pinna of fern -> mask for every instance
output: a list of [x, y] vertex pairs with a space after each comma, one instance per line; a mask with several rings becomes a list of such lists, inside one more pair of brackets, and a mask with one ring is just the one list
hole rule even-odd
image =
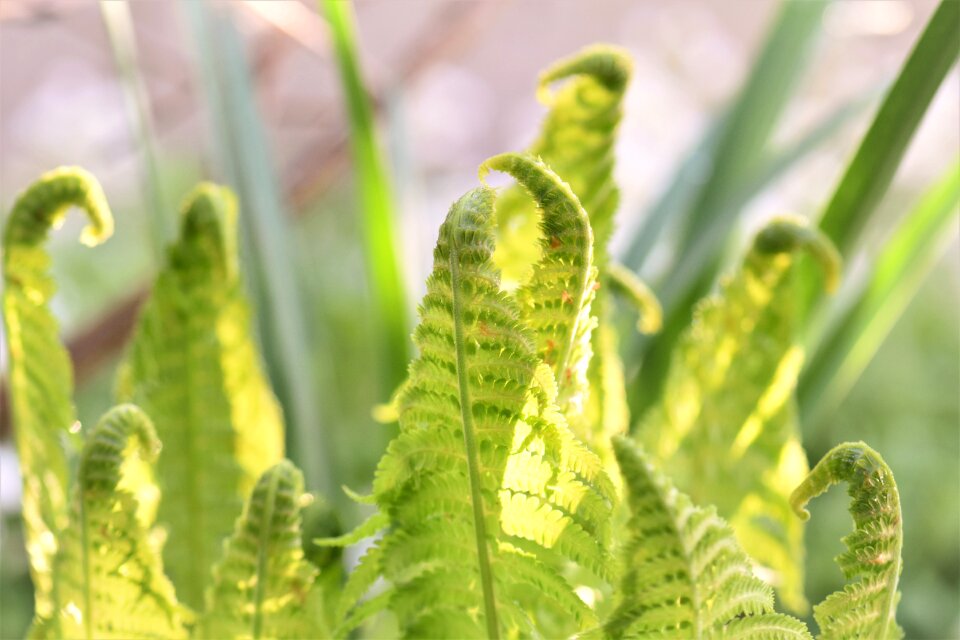
[[900, 598], [897, 587], [902, 567], [903, 532], [899, 493], [891, 471], [879, 454], [862, 442], [841, 444], [828, 452], [791, 496], [790, 501], [797, 514], [806, 521], [810, 514], [803, 508], [811, 499], [825, 492], [833, 484], [847, 482], [855, 531], [843, 539], [848, 549], [835, 559], [847, 579], [855, 580], [814, 608], [814, 616], [820, 628], [821, 640], [894, 640], [903, 637], [903, 632], [895, 620], [896, 608]]
[[[563, 566], [572, 561], [608, 580], [613, 577], [607, 546], [609, 520], [616, 493], [599, 460], [571, 434], [557, 405], [557, 382], [552, 369], [537, 356], [537, 330], [529, 326], [516, 298], [501, 289], [499, 271], [491, 258], [495, 245], [494, 191], [483, 186], [468, 193], [453, 205], [441, 229], [414, 339], [420, 351], [398, 400], [401, 429], [379, 464], [374, 481], [374, 498], [380, 510], [371, 523], [338, 542], [346, 542], [386, 524], [383, 536], [367, 553], [343, 590], [344, 632], [380, 607], [390, 607], [406, 637], [485, 637], [536, 633], [537, 610], [546, 609], [570, 631], [591, 626], [596, 619], [563, 576]], [[564, 302], [576, 308], [587, 303], [591, 291], [590, 234], [588, 218], [573, 193], [551, 170], [529, 156], [506, 155], [491, 159], [485, 167], [508, 171], [536, 200], [543, 214], [540, 226], [545, 237], [571, 241], [568, 258], [538, 272], [544, 277], [569, 278], [577, 297]], [[558, 316], [573, 321], [538, 325], [542, 331], [555, 331], [568, 346], [577, 337], [576, 313]], [[353, 608], [380, 575], [391, 583], [387, 592]], [[526, 313], [547, 314], [550, 308], [531, 305]], [[538, 607], [527, 606], [535, 595]]]
[[226, 188], [205, 182], [194, 189], [183, 202], [179, 238], [169, 249], [166, 264], [140, 314], [134, 335], [118, 375], [117, 400], [138, 404], [150, 415], [166, 448], [158, 463], [158, 479], [162, 492], [157, 519], [170, 533], [164, 552], [166, 566], [183, 601], [195, 608], [202, 607], [210, 568], [219, 556], [223, 539], [228, 536], [260, 474], [283, 458], [283, 422], [280, 407], [269, 385], [252, 336], [249, 306], [244, 296], [237, 258], [237, 206], [235, 196]]
[[787, 498], [809, 469], [799, 436], [794, 394], [803, 356], [797, 329], [797, 274], [803, 254], [810, 254], [821, 264], [826, 288], [832, 290], [839, 278], [840, 261], [830, 241], [800, 218], [779, 217], [766, 224], [756, 236], [739, 269], [721, 281], [719, 291], [701, 301], [695, 309], [693, 321], [678, 341], [659, 403], [648, 412], [640, 424], [638, 437], [679, 488], [700, 504], [713, 504], [730, 523], [740, 543], [755, 561], [766, 568], [786, 606], [796, 612], [804, 612], [802, 523], [793, 516]]
[[3, 229], [3, 316], [10, 357], [9, 388], [13, 415], [17, 423], [16, 444], [23, 485], [22, 508], [31, 575], [35, 592], [35, 610], [38, 615], [49, 616], [62, 607], [52, 579], [52, 564], [60, 543], [60, 535], [68, 522], [69, 476], [82, 443], [73, 402], [73, 375], [68, 353], [60, 342], [57, 323], [48, 306], [56, 287], [49, 273], [50, 259], [44, 247], [50, 228], [59, 226], [69, 207], [79, 207], [91, 220], [81, 235], [81, 242], [91, 247], [109, 238], [113, 230], [113, 220], [101, 187], [92, 175], [79, 168], [63, 167], [44, 174], [18, 197]]
[[60, 547], [54, 560], [53, 578], [60, 605], [48, 616], [39, 613], [30, 636], [35, 638], [104, 639], [165, 639], [187, 638], [185, 621], [189, 614], [177, 602], [172, 585], [164, 574], [156, 543], [149, 535], [153, 515], [140, 498], [156, 490], [151, 478], [151, 468], [160, 448], [153, 425], [140, 409], [132, 405], [121, 405], [109, 411], [86, 437], [72, 494], [68, 526], [60, 534]]
[[[587, 213], [594, 239], [590, 249], [597, 270], [592, 279], [591, 305], [584, 307], [573, 362], [581, 364], [557, 373], [560, 386], [560, 406], [575, 433], [605, 458], [609, 457], [609, 437], [626, 431], [629, 420], [616, 335], [609, 318], [610, 309], [609, 290], [623, 291], [641, 312], [639, 326], [643, 332], [656, 332], [659, 327], [659, 303], [646, 286], [626, 268], [611, 261], [607, 249], [619, 200], [619, 190], [614, 178], [616, 133], [622, 116], [622, 102], [632, 74], [632, 60], [625, 50], [609, 45], [593, 45], [554, 64], [540, 75], [537, 96], [549, 109], [536, 139], [525, 152], [542, 160], [568, 184]], [[555, 237], [541, 235], [538, 225], [541, 212], [519, 184], [501, 190], [496, 198], [497, 246], [492, 259], [501, 268], [504, 285], [511, 289], [525, 283], [519, 294], [522, 309], [535, 304], [563, 311], [563, 304], [551, 303], [544, 293], [530, 294], [537, 289], [531, 272], [538, 263], [543, 269], [545, 256], [560, 245]], [[540, 342], [540, 354], [548, 364], [557, 362], [553, 350], [561, 347], [548, 335]]]

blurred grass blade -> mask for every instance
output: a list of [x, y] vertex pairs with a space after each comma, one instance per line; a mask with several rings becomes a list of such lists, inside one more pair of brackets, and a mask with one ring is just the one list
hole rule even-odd
[[849, 165], [821, 218], [820, 227], [844, 255], [848, 255], [865, 223], [891, 182], [909, 143], [938, 88], [960, 52], [960, 3], [955, 0], [942, 0], [929, 22], [880, 107], [854, 158]]
[[826, 0], [788, 0], [783, 3], [774, 25], [740, 94], [726, 116], [708, 164], [709, 172], [691, 207], [682, 212], [680, 242], [674, 253], [679, 260], [668, 269], [666, 279], [656, 288], [663, 304], [665, 321], [663, 331], [653, 339], [636, 339], [628, 362], [642, 362], [642, 368], [630, 391], [632, 415], [637, 416], [658, 396], [675, 342], [690, 320], [692, 306], [713, 283], [721, 253], [727, 242], [743, 204], [744, 185], [764, 161], [767, 142], [792, 94], [792, 90], [805, 68], [804, 61], [819, 30]]
[[291, 255], [290, 229], [261, 120], [256, 108], [256, 98], [241, 37], [227, 14], [229, 6], [208, 11], [206, 3], [184, 0], [181, 4], [189, 20], [197, 46], [204, 88], [217, 135], [216, 141], [226, 180], [240, 196], [240, 222], [251, 279], [263, 351], [275, 390], [283, 406], [288, 427], [288, 450], [293, 461], [303, 470], [308, 488], [333, 496], [333, 486], [326, 451], [328, 442], [320, 428], [322, 424], [303, 306]]
[[99, 4], [104, 25], [107, 32], [123, 92], [134, 141], [140, 153], [145, 171], [144, 179], [147, 195], [145, 207], [148, 214], [149, 244], [153, 250], [154, 266], [158, 267], [164, 261], [166, 243], [173, 238], [173, 215], [175, 211], [166, 201], [159, 165], [156, 137], [151, 116], [149, 98], [143, 79], [139, 71], [135, 33], [130, 8], [127, 2], [115, 2], [101, 0]]
[[813, 425], [818, 417], [835, 408], [847, 394], [868, 364], [908, 304], [928, 273], [946, 249], [952, 230], [956, 229], [960, 199], [960, 164], [954, 164], [942, 179], [930, 188], [910, 214], [892, 235], [875, 262], [871, 277], [854, 303], [819, 346], [801, 379], [799, 389], [800, 409], [806, 422]]
[[384, 398], [405, 379], [410, 354], [406, 296], [398, 253], [394, 200], [380, 147], [377, 140], [371, 100], [364, 87], [358, 61], [353, 3], [336, 0], [322, 0], [321, 8], [329, 23], [350, 124], [353, 159], [359, 190], [367, 269], [374, 295], [375, 315], [381, 327], [377, 332], [382, 341], [381, 350], [384, 360], [382, 375]]
[[[684, 224], [683, 247], [691, 247], [704, 232], [707, 222], [717, 217], [717, 205], [726, 202], [739, 188], [745, 178], [761, 164], [770, 137], [793, 93], [793, 88], [806, 67], [804, 63], [820, 25], [827, 0], [789, 0], [783, 3], [773, 30], [759, 55], [751, 73], [725, 123], [717, 147], [712, 170]], [[738, 207], [730, 207], [721, 216], [728, 223], [739, 213]], [[718, 242], [714, 251], [723, 246]]]

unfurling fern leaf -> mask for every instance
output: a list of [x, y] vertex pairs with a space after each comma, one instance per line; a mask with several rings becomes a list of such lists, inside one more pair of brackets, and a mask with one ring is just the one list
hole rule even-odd
[[[632, 64], [626, 52], [611, 46], [593, 46], [555, 64], [541, 75], [538, 94], [550, 108], [538, 138], [528, 150], [529, 154], [540, 158], [568, 184], [588, 214], [594, 237], [592, 259], [600, 270], [591, 283], [597, 291], [582, 309], [588, 322], [579, 325], [587, 329], [587, 340], [579, 344], [581, 371], [572, 366], [570, 374], [578, 389], [572, 392], [565, 390], [567, 372], [559, 372], [561, 406], [576, 433], [596, 450], [608, 454], [610, 435], [625, 432], [629, 421], [616, 336], [607, 319], [611, 307], [606, 290], [608, 260], [607, 245], [613, 230], [613, 217], [619, 201], [619, 191], [613, 179], [615, 134], [621, 118], [623, 96], [630, 78]], [[504, 280], [509, 283], [524, 283], [530, 280], [530, 266], [552, 250], [571, 251], [551, 235], [538, 242], [536, 206], [520, 187], [503, 190], [497, 199], [498, 245], [493, 259], [504, 271]], [[643, 298], [644, 304], [640, 306], [646, 330], [656, 330], [658, 306], [651, 294]], [[554, 93], [550, 87], [561, 80], [567, 82]], [[575, 298], [569, 291], [568, 303]]]
[[900, 597], [897, 587], [902, 567], [902, 524], [899, 494], [891, 471], [878, 453], [862, 442], [839, 445], [826, 454], [792, 495], [790, 501], [797, 514], [806, 521], [810, 514], [803, 508], [811, 499], [825, 492], [833, 484], [847, 482], [855, 531], [843, 539], [848, 550], [835, 559], [848, 580], [855, 580], [814, 608], [814, 617], [820, 628], [819, 638], [826, 640], [891, 640], [901, 638], [903, 634], [895, 619], [896, 607]]
[[82, 452], [70, 510], [69, 526], [61, 533], [61, 546], [54, 562], [54, 579], [60, 602], [51, 616], [38, 618], [32, 636], [52, 639], [119, 640], [185, 638], [184, 611], [177, 603], [172, 585], [164, 574], [157, 545], [148, 538], [149, 522], [141, 522], [139, 496], [156, 488], [142, 471], [156, 456], [160, 447], [152, 424], [140, 409], [130, 404], [111, 409], [88, 435]]
[[770, 640], [809, 639], [810, 635], [803, 623], [791, 617], [773, 612], [773, 590], [753, 575], [748, 558], [738, 545], [730, 527], [716, 515], [715, 509], [695, 506], [686, 495], [676, 490], [648, 461], [638, 447], [626, 438], [619, 437], [614, 440], [615, 455], [623, 476], [631, 518], [626, 525], [630, 536], [623, 548], [625, 569], [618, 594], [617, 607], [603, 625], [604, 634], [611, 638], [670, 638], [681, 640], [716, 638]]
[[320, 590], [313, 588], [317, 569], [305, 559], [301, 545], [301, 503], [303, 495], [303, 476], [289, 461], [282, 461], [264, 473], [253, 490], [232, 536], [225, 545], [224, 557], [214, 570], [214, 580], [207, 597], [207, 612], [201, 620], [197, 636], [212, 640], [230, 638], [238, 640], [263, 638], [290, 639], [330, 637], [320, 618]]
[[[420, 351], [399, 398], [400, 432], [379, 464], [374, 481], [374, 495], [388, 529], [364, 557], [345, 588], [344, 608], [349, 608], [381, 574], [390, 582], [389, 590], [354, 609], [344, 627], [353, 625], [377, 608], [389, 604], [407, 637], [480, 637], [533, 632], [536, 616], [523, 606], [533, 596], [557, 624], [571, 630], [589, 625], [595, 618], [561, 574], [562, 565], [574, 561], [604, 578], [611, 578], [605, 537], [615, 491], [599, 460], [570, 433], [556, 404], [556, 383], [550, 368], [538, 360], [534, 332], [524, 325], [518, 302], [501, 288], [499, 271], [491, 259], [494, 247], [493, 190], [484, 187], [470, 192], [453, 205], [441, 229], [414, 339]], [[529, 183], [534, 180], [553, 195], [544, 205], [544, 227], [565, 235], [575, 201], [555, 175], [528, 157], [499, 157], [492, 164]]]
[[839, 261], [830, 242], [799, 220], [782, 219], [772, 222], [758, 234], [740, 270], [722, 283], [720, 292], [699, 304], [690, 328], [683, 335], [674, 354], [661, 401], [641, 423], [640, 439], [659, 463], [670, 470], [672, 480], [698, 504], [714, 504], [735, 530], [738, 540], [752, 558], [773, 571], [774, 582], [784, 603], [794, 611], [806, 608], [802, 587], [802, 525], [791, 513], [787, 497], [807, 472], [807, 461], [799, 441], [793, 395], [803, 355], [796, 339], [794, 269], [800, 249], [810, 252], [824, 265], [828, 288], [838, 279]]
[[112, 235], [113, 221], [100, 185], [89, 173], [77, 168], [61, 168], [45, 174], [17, 198], [3, 232], [3, 314], [10, 355], [10, 395], [16, 426], [17, 451], [23, 482], [22, 510], [38, 615], [48, 616], [60, 607], [51, 577], [52, 560], [58, 549], [58, 536], [67, 523], [68, 478], [71, 459], [79, 447], [79, 427], [72, 402], [73, 380], [69, 356], [59, 340], [57, 323], [48, 306], [55, 288], [49, 273], [50, 259], [44, 248], [50, 227], [58, 226], [70, 206], [80, 207], [89, 215], [90, 223], [81, 236], [81, 242], [93, 246]]
[[229, 535], [244, 501], [263, 471], [283, 458], [282, 417], [265, 377], [251, 337], [249, 312], [238, 274], [236, 242], [236, 206], [234, 196], [225, 188], [204, 183], [191, 194], [184, 205], [179, 241], [169, 249], [168, 262], [143, 310], [117, 386], [120, 399], [138, 403], [153, 419], [167, 449], [158, 462], [158, 477], [163, 493], [158, 519], [170, 532], [164, 552], [168, 570], [183, 601], [200, 609], [210, 567], [220, 555], [223, 539]]

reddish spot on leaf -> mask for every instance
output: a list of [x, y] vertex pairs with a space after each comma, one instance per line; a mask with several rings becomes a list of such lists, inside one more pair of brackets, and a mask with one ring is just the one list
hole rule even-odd
[[570, 303], [573, 301], [572, 297], [569, 293], [568, 291], [564, 290], [561, 295], [561, 299], [563, 303]]
[[550, 246], [553, 250], [560, 247], [562, 243], [561, 242], [557, 236], [551, 236], [550, 241]]

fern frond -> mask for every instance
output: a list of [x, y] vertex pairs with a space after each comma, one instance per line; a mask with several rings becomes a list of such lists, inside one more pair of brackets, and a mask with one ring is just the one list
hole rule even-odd
[[[581, 376], [575, 394], [561, 389], [561, 407], [577, 435], [609, 460], [609, 436], [626, 430], [629, 419], [623, 392], [622, 366], [616, 348], [616, 336], [606, 326], [609, 303], [600, 283], [606, 282], [607, 244], [613, 230], [613, 215], [619, 202], [619, 191], [613, 179], [615, 133], [622, 115], [622, 100], [630, 76], [632, 64], [627, 52], [609, 46], [593, 46], [555, 64], [541, 75], [538, 96], [550, 108], [537, 139], [527, 151], [531, 155], [540, 158], [567, 183], [588, 215], [594, 235], [593, 261], [600, 270], [590, 285], [599, 291], [591, 294], [591, 314], [586, 339], [578, 344], [582, 373], [572, 366], [571, 376]], [[529, 281], [532, 268], [552, 249], [570, 250], [556, 238], [547, 237], [538, 244], [537, 206], [520, 186], [503, 190], [497, 199], [498, 239], [494, 260], [503, 272], [503, 279], [509, 289]], [[562, 388], [566, 385], [567, 371], [557, 374]], [[555, 92], [550, 88], [561, 80], [565, 83]], [[571, 292], [566, 302], [574, 300]]]
[[596, 321], [591, 315], [591, 307], [597, 286], [597, 270], [593, 263], [594, 240], [587, 214], [568, 185], [541, 161], [526, 155], [507, 153], [488, 159], [480, 168], [481, 181], [490, 169], [509, 173], [532, 197], [539, 212], [539, 241], [541, 255], [528, 280], [513, 293], [519, 304], [522, 322], [533, 331], [537, 356], [552, 369], [557, 381], [561, 408], [576, 407], [575, 412], [580, 414], [588, 390], [587, 369], [592, 355], [590, 340]]
[[320, 616], [322, 606], [320, 590], [313, 587], [317, 569], [305, 559], [301, 545], [301, 503], [304, 495], [302, 473], [285, 459], [267, 470], [256, 484], [231, 537], [225, 544], [223, 558], [214, 569], [213, 583], [207, 595], [207, 609], [198, 628], [199, 637], [214, 640], [222, 638], [247, 639], [267, 638], [288, 639], [329, 637], [330, 633], [323, 626]]
[[810, 517], [804, 507], [811, 499], [827, 491], [834, 483], [847, 482], [851, 499], [850, 512], [853, 517], [855, 530], [843, 539], [848, 551], [835, 558], [847, 580], [851, 580], [843, 590], [830, 595], [825, 601], [814, 607], [814, 616], [820, 628], [819, 638], [826, 640], [889, 640], [903, 638], [903, 632], [895, 621], [896, 607], [900, 597], [897, 587], [902, 568], [901, 552], [903, 543], [901, 510], [898, 490], [891, 471], [879, 454], [864, 442], [840, 444], [826, 454], [791, 495], [790, 502], [797, 514], [805, 521]]
[[68, 479], [71, 459], [79, 450], [79, 427], [72, 401], [73, 379], [69, 355], [60, 342], [57, 322], [48, 306], [56, 287], [49, 273], [50, 259], [44, 247], [50, 228], [58, 226], [69, 207], [80, 207], [91, 220], [81, 235], [81, 242], [91, 246], [103, 241], [112, 234], [113, 221], [101, 187], [93, 176], [79, 168], [61, 168], [45, 174], [18, 197], [3, 230], [3, 315], [10, 356], [9, 383], [19, 464], [23, 481], [22, 508], [31, 574], [35, 590], [35, 611], [42, 616], [50, 616], [59, 605], [51, 577], [52, 561], [58, 550], [58, 534], [65, 527], [68, 516]]
[[638, 447], [626, 438], [616, 437], [613, 446], [626, 489], [630, 518], [627, 527], [630, 536], [624, 547], [626, 569], [617, 594], [618, 604], [603, 627], [608, 637], [669, 638], [684, 639], [729, 638], [810, 639], [810, 634], [800, 621], [773, 611], [773, 590], [753, 575], [748, 558], [737, 543], [732, 530], [716, 513], [714, 508], [698, 508], [655, 470]]
[[185, 638], [184, 617], [186, 613], [177, 603], [173, 587], [164, 574], [157, 544], [148, 538], [148, 525], [138, 518], [139, 496], [156, 489], [146, 472], [161, 448], [152, 423], [140, 409], [132, 405], [121, 405], [109, 411], [89, 434], [81, 455], [76, 486], [73, 491], [69, 525], [61, 534], [62, 546], [55, 559], [54, 578], [61, 603], [49, 619], [40, 618], [33, 637], [131, 640], [145, 638], [167, 639]]
[[730, 522], [740, 543], [753, 559], [771, 570], [778, 592], [788, 607], [801, 612], [806, 606], [802, 588], [802, 524], [791, 515], [787, 497], [807, 472], [807, 462], [799, 440], [793, 394], [804, 355], [796, 340], [795, 265], [801, 250], [811, 253], [823, 264], [829, 287], [838, 279], [839, 260], [830, 242], [799, 220], [783, 218], [769, 223], [757, 236], [739, 271], [722, 282], [719, 293], [699, 303], [693, 320], [674, 353], [661, 401], [646, 415], [641, 425], [640, 438], [655, 458], [670, 469], [673, 481], [697, 503], [717, 505], [720, 514]]
[[280, 409], [269, 387], [251, 336], [249, 308], [243, 294], [237, 267], [235, 199], [228, 189], [203, 183], [187, 198], [183, 208], [179, 241], [169, 249], [168, 262], [144, 308], [118, 382], [118, 397], [137, 403], [152, 416], [167, 450], [158, 463], [158, 478], [163, 491], [158, 520], [169, 529], [169, 541], [164, 550], [167, 567], [182, 599], [193, 607], [201, 608], [209, 569], [220, 555], [223, 539], [229, 535], [242, 506], [261, 473], [283, 457], [282, 419]]
[[[573, 561], [604, 577], [610, 574], [606, 539], [615, 491], [599, 460], [570, 433], [557, 406], [557, 386], [551, 369], [537, 358], [534, 333], [524, 324], [517, 300], [502, 290], [499, 271], [491, 259], [494, 247], [493, 190], [484, 187], [470, 192], [453, 205], [441, 229], [414, 339], [420, 351], [399, 398], [400, 433], [391, 443], [374, 476], [374, 496], [390, 523], [347, 584], [344, 608], [348, 611], [380, 574], [389, 580], [388, 595], [370, 603], [374, 609], [387, 600], [407, 636], [474, 637], [533, 632], [535, 617], [523, 607], [532, 594], [543, 593], [543, 607], [569, 630], [590, 625], [595, 618], [563, 577], [561, 569]], [[563, 234], [579, 212], [568, 208], [573, 198], [544, 207], [544, 228]], [[556, 189], [562, 183], [531, 158], [498, 159], [494, 164], [526, 172]], [[352, 614], [349, 625], [360, 621]]]

